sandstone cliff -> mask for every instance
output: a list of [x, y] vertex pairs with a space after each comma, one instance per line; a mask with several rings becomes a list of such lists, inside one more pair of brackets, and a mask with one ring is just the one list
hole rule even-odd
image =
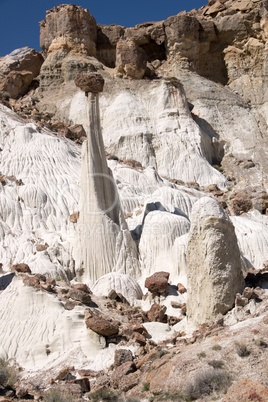
[[[168, 134], [155, 132], [159, 122], [154, 113], [162, 114], [160, 103], [154, 105], [154, 99], [165, 101], [165, 93], [155, 93], [154, 87], [158, 81], [164, 78], [176, 77], [183, 85], [191, 110], [191, 115], [207, 139], [202, 145], [205, 159], [211, 164], [222, 164], [226, 171], [226, 176], [235, 177], [242, 183], [249, 184], [248, 170], [240, 169], [240, 162], [253, 161], [254, 165], [250, 170], [250, 177], [260, 184], [267, 182], [266, 148], [267, 144], [267, 74], [266, 70], [267, 46], [267, 5], [265, 1], [240, 1], [210, 2], [199, 10], [193, 10], [189, 13], [183, 12], [164, 21], [147, 23], [128, 28], [114, 25], [108, 26], [96, 26], [93, 18], [84, 10], [78, 7], [63, 5], [50, 10], [46, 18], [41, 24], [41, 44], [48, 55], [41, 69], [40, 86], [42, 97], [40, 107], [44, 110], [53, 112], [58, 119], [70, 122], [83, 122], [83, 107], [79, 98], [72, 83], [77, 74], [101, 70], [107, 82], [106, 89], [101, 97], [104, 144], [107, 151], [123, 159], [131, 158], [139, 161], [144, 166], [153, 165], [164, 175], [175, 179], [201, 181], [195, 176], [187, 179], [179, 169], [170, 169], [159, 152], [160, 147], [167, 154]], [[120, 140], [113, 141], [110, 130], [106, 131], [105, 127], [117, 123], [109, 117], [109, 104], [118, 103], [126, 86], [130, 92], [125, 120], [120, 122], [120, 132], [116, 129]], [[146, 92], [141, 90], [145, 85], [150, 94], [150, 103], [144, 98]], [[81, 18], [81, 27], [77, 30], [76, 19]], [[129, 124], [129, 107], [134, 124]], [[136, 149], [143, 149], [148, 156], [140, 154]], [[195, 163], [190, 163], [190, 171], [194, 170]], [[169, 113], [169, 119], [173, 120], [176, 115]], [[138, 123], [146, 116], [145, 124]], [[177, 150], [173, 160], [181, 153]], [[207, 179], [207, 184], [216, 181]], [[130, 79], [122, 82], [122, 77]], [[128, 147], [133, 141], [135, 146]], [[132, 131], [136, 127], [136, 135]], [[188, 129], [192, 136], [193, 130]]]

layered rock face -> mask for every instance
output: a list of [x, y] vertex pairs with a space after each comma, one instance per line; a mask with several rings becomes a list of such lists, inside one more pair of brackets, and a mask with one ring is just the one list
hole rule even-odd
[[[103, 133], [106, 150], [118, 157], [137, 160], [144, 166], [152, 165], [168, 178], [199, 181], [197, 174], [185, 175], [185, 169], [166, 168], [167, 164], [159, 154], [167, 155], [169, 151], [166, 145], [168, 133], [158, 129], [160, 116], [166, 113], [166, 97], [171, 98], [167, 90], [156, 91], [157, 81], [151, 78], [176, 77], [183, 84], [187, 99], [190, 104], [192, 116], [206, 138], [201, 146], [203, 155], [210, 164], [222, 164], [230, 178], [235, 176], [242, 184], [249, 185], [249, 177], [261, 185], [267, 181], [268, 168], [264, 149], [267, 145], [266, 129], [268, 120], [266, 102], [267, 91], [266, 66], [267, 7], [264, 1], [224, 1], [210, 3], [198, 10], [183, 12], [164, 21], [147, 23], [128, 28], [116, 25], [98, 27], [86, 11], [76, 6], [59, 6], [49, 11], [46, 20], [41, 23], [41, 45], [48, 55], [41, 69], [40, 86], [42, 97], [42, 108], [55, 114], [61, 120], [82, 123], [84, 118], [83, 102], [76, 97], [73, 81], [78, 74], [101, 71], [107, 82], [106, 89], [101, 96]], [[165, 117], [170, 120], [169, 133], [181, 130], [174, 123], [175, 118], [182, 125], [182, 119], [172, 112]], [[126, 117], [120, 109], [120, 125], [116, 122], [114, 109], [122, 102], [126, 110]], [[248, 170], [239, 168], [249, 160], [255, 162], [248, 176]], [[176, 151], [172, 158], [175, 164], [182, 154]], [[176, 108], [178, 100], [175, 95], [172, 108]], [[75, 23], [81, 18], [81, 30]], [[195, 171], [195, 161], [188, 170]], [[206, 184], [217, 182], [213, 177]], [[150, 102], [145, 96], [150, 91]], [[191, 158], [190, 148], [186, 153]], [[123, 81], [120, 77], [132, 79]], [[187, 145], [192, 142], [187, 137]]]
[[97, 28], [95, 19], [90, 15], [88, 10], [82, 8], [75, 5], [61, 5], [54, 8], [46, 12], [46, 19], [40, 22], [40, 46], [44, 52], [50, 52], [65, 48], [71, 50], [77, 50], [82, 51], [86, 54], [95, 56], [96, 51]]
[[210, 324], [220, 314], [224, 314], [234, 306], [235, 298], [236, 294], [242, 292], [244, 285], [244, 281], [242, 272], [240, 252], [235, 234], [234, 227], [225, 212], [216, 201], [208, 197], [204, 197], [196, 203], [193, 207], [191, 215], [191, 227], [186, 255], [188, 287], [187, 314], [189, 323], [197, 327], [205, 323]]
[[76, 84], [85, 91], [86, 95], [88, 127], [88, 139], [84, 142], [82, 152], [81, 204], [81, 210], [78, 221], [79, 244], [78, 263], [77, 273], [79, 278], [86, 282], [95, 281], [102, 276], [113, 271], [131, 275], [135, 277], [139, 272], [139, 263], [137, 257], [136, 245], [132, 239], [123, 215], [116, 186], [111, 172], [107, 165], [100, 125], [99, 108], [99, 93], [102, 89], [104, 81], [100, 75], [77, 77]]
[[96, 56], [97, 27], [95, 19], [91, 16], [87, 10], [75, 5], [61, 5], [46, 12], [46, 19], [40, 22], [40, 45], [44, 53], [47, 57], [42, 67], [40, 75], [40, 84], [41, 90], [58, 87], [62, 84], [74, 80], [77, 75], [81, 73], [88, 73], [96, 71], [94, 64], [94, 60], [91, 56]]

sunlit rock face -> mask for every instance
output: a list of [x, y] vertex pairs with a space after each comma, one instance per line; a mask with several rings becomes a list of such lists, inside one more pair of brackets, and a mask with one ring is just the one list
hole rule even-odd
[[95, 19], [90, 15], [88, 10], [75, 5], [60, 5], [46, 12], [46, 19], [40, 22], [40, 46], [44, 52], [52, 52], [58, 49], [78, 50], [90, 55], [95, 55], [96, 53], [97, 27]]

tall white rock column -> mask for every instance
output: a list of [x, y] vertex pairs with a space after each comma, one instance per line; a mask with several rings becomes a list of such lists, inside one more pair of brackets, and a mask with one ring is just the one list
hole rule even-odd
[[76, 251], [76, 269], [78, 280], [91, 284], [104, 275], [110, 272], [118, 272], [136, 277], [139, 273], [139, 265], [136, 246], [127, 227], [121, 207], [119, 197], [112, 173], [107, 164], [104, 147], [100, 124], [99, 99], [99, 94], [103, 89], [104, 81], [101, 75], [93, 73], [87, 76], [78, 76], [75, 81], [76, 85], [85, 92], [87, 107], [87, 140], [83, 142], [82, 151], [81, 201], [81, 207], [77, 226], [78, 234], [78, 247]]

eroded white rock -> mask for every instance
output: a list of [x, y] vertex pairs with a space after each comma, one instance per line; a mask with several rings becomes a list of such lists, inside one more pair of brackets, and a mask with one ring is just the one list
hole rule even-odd
[[206, 323], [209, 324], [216, 318], [218, 314], [224, 314], [233, 307], [236, 294], [242, 292], [244, 284], [242, 272], [240, 251], [238, 246], [233, 224], [221, 206], [214, 200], [208, 197], [204, 197], [197, 201], [192, 210], [191, 221], [191, 230], [190, 230], [186, 256], [187, 266], [187, 285], [188, 291], [187, 310], [188, 322], [192, 325], [196, 327]]

